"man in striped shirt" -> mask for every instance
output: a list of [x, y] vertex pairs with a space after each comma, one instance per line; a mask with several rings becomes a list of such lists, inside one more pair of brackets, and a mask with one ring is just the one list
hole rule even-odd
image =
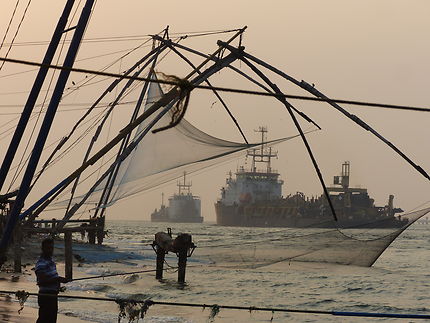
[[51, 238], [47, 238], [43, 240], [41, 245], [42, 253], [35, 266], [35, 271], [37, 278], [37, 283], [39, 287], [39, 294], [51, 294], [49, 295], [38, 295], [39, 313], [37, 323], [56, 323], [57, 319], [58, 304], [58, 300], [57, 296], [60, 288], [60, 283], [68, 283], [67, 279], [59, 276], [56, 269], [56, 265], [52, 258], [54, 249], [54, 240]]

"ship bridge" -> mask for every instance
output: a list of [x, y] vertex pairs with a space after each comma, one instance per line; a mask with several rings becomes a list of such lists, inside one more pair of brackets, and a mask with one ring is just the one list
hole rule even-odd
[[[221, 200], [227, 205], [242, 205], [259, 201], [264, 201], [282, 199], [282, 189], [283, 181], [278, 179], [280, 174], [271, 168], [271, 159], [277, 156], [277, 152], [265, 144], [267, 129], [266, 127], [261, 127], [256, 131], [261, 133], [261, 146], [247, 151], [247, 157], [252, 157], [252, 163], [250, 169], [246, 169], [241, 165], [235, 174], [235, 178], [233, 178], [231, 172], [229, 177], [226, 181], [226, 187], [222, 189]], [[257, 169], [257, 163], [262, 163], [266, 165], [266, 169]]]

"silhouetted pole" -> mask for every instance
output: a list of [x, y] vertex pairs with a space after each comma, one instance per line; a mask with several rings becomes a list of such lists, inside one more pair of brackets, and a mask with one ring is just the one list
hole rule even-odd
[[68, 231], [67, 230], [64, 234], [65, 252], [65, 278], [72, 280], [73, 278], [73, 262], [72, 241], [72, 232]]
[[22, 272], [21, 267], [22, 262], [21, 261], [22, 253], [21, 246], [22, 238], [22, 234], [20, 225], [17, 225], [14, 231], [14, 272], [16, 273], [20, 273]]
[[165, 258], [165, 250], [157, 246], [156, 249], [156, 279], [160, 279], [159, 280], [163, 278], [163, 269]]

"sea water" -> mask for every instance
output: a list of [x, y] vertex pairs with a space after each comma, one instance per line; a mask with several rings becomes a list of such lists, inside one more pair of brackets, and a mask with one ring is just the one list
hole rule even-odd
[[[372, 267], [363, 267], [307, 262], [289, 261], [255, 268], [223, 266], [199, 260], [199, 246], [204, 247], [233, 240], [237, 243], [250, 238], [245, 235], [237, 235], [239, 228], [219, 227], [213, 224], [172, 224], [137, 221], [109, 221], [107, 226], [109, 236], [105, 240], [106, 248], [87, 245], [74, 245], [74, 253], [85, 259], [78, 268], [75, 262], [74, 277], [81, 277], [153, 269], [155, 265], [155, 254], [151, 246], [155, 233], [171, 227], [174, 233], [183, 232], [191, 233], [197, 246], [193, 256], [189, 258], [185, 286], [176, 283], [177, 273], [172, 270], [165, 272], [163, 281], [156, 280], [154, 273], [119, 276], [77, 281], [67, 284], [66, 295], [80, 295], [97, 297], [147, 299], [159, 301], [228, 305], [283, 308], [301, 310], [374, 312], [387, 313], [430, 314], [429, 277], [430, 247], [430, 225], [415, 224], [401, 234], [382, 255]], [[305, 322], [340, 322], [399, 321], [398, 319], [382, 319], [339, 317], [328, 315], [278, 313], [221, 309], [213, 322]], [[94, 322], [117, 322], [119, 309], [115, 303], [97, 301], [67, 300], [61, 299], [60, 312]], [[210, 309], [175, 307], [153, 305], [148, 311], [143, 322], [209, 322]], [[169, 254], [166, 258], [166, 267], [177, 267], [177, 257]]]

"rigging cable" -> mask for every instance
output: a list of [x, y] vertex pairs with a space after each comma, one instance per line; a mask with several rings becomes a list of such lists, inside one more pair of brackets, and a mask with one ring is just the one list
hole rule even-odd
[[[101, 54], [84, 58], [77, 60], [77, 62], [80, 62], [97, 58], [113, 55], [120, 53], [122, 53], [132, 51], [137, 49], [137, 47], [132, 47], [134, 48], [130, 48], [118, 51]], [[8, 74], [0, 76], [0, 79], [3, 78], [24, 74], [36, 71], [39, 69], [32, 69], [30, 70], [29, 70], [18, 72]], [[146, 46], [141, 46], [140, 48], [150, 47], [148, 45]], [[19, 93], [28, 93], [28, 91], [23, 91]], [[3, 94], [1, 93], [0, 93], [1, 96]], [[19, 92], [14, 92], [17, 93]]]
[[[109, 42], [107, 43], [122, 41], [150, 40], [153, 38], [153, 35], [147, 34], [143, 35], [135, 35], [121, 36], [105, 37], [89, 38], [83, 39], [82, 43], [94, 43]], [[232, 29], [230, 30], [204, 31], [194, 32], [182, 32], [170, 33], [170, 35], [175, 35], [176, 37], [187, 38], [197, 37], [204, 36], [221, 34], [235, 32], [241, 29]], [[14, 44], [14, 46], [36, 46], [45, 45], [49, 43], [49, 41], [30, 41], [26, 42], [19, 42]], [[8, 43], [4, 44], [8, 46]], [[65, 42], [70, 42], [69, 40]]]
[[[130, 89], [127, 89], [124, 96], [123, 94], [123, 98], [124, 97], [133, 91], [139, 86], [137, 85], [132, 85], [134, 86]], [[91, 107], [87, 112], [78, 122], [78, 124], [86, 117], [91, 110]], [[76, 124], [70, 133], [69, 136], [74, 132], [74, 129], [76, 129]], [[158, 61], [161, 61], [166, 57], [168, 53], [167, 53]], [[109, 114], [112, 109], [113, 109], [113, 105], [108, 111]], [[146, 58], [149, 57], [149, 54], [145, 56]], [[139, 65], [140, 64], [135, 64], [135, 67]], [[118, 79], [121, 80], [124, 78], [122, 77]], [[180, 41], [180, 38], [179, 40], [176, 41]], [[130, 83], [130, 79], [129, 82], [127, 83]], [[156, 51], [154, 50], [153, 50], [154, 52]], [[115, 84], [115, 83], [116, 82], [112, 83]], [[164, 45], [163, 47], [165, 47]], [[123, 74], [122, 76], [124, 76]]]
[[[33, 187], [39, 178], [41, 174], [44, 170], [49, 164], [50, 163], [50, 159], [53, 158], [54, 155], [57, 150], [61, 148], [59, 147], [57, 147], [54, 151], [49, 157], [42, 168], [41, 167], [41, 171], [39, 171], [38, 175], [31, 185], [31, 187]], [[67, 96], [76, 91], [76, 90], [80, 88], [79, 87], [75, 88], [71, 91], [62, 97], [63, 98], [67, 97]], [[118, 59], [104, 68], [106, 69], [114, 64], [120, 60], [122, 58]], [[89, 82], [91, 80], [95, 78], [97, 76], [93, 76], [93, 77], [86, 80], [82, 86]], [[133, 51], [140, 47], [141, 46], [138, 46], [127, 54], [123, 55], [123, 57], [128, 55]], [[68, 137], [63, 141], [65, 142], [60, 142], [59, 146], [64, 144]], [[74, 126], [74, 129], [78, 128], [79, 124], [79, 121], [78, 124]], [[91, 110], [90, 108], [85, 115], [84, 118]], [[66, 42], [63, 42], [63, 47], [65, 43]], [[84, 79], [81, 81], [85, 81], [85, 77]], [[49, 91], [49, 89], [46, 93], [46, 95]], [[80, 121], [84, 119], [82, 117]], [[128, 95], [129, 93], [125, 94]], [[52, 78], [51, 81], [52, 83]], [[45, 97], [46, 100], [46, 96]]]
[[5, 34], [0, 45], [0, 51], [3, 46], [8, 33], [12, 23], [14, 17], [16, 13], [17, 8], [19, 4], [20, 0], [17, 0], [11, 17], [9, 23], [5, 32]]
[[[21, 19], [19, 23], [16, 31], [14, 35], [7, 51], [5, 57], [9, 57], [8, 56], [13, 46], [15, 39], [16, 38], [21, 27], [21, 25], [26, 15], [28, 9], [30, 5], [32, 0], [29, 0], [23, 14]], [[5, 61], [4, 60], [0, 66], [0, 72], [3, 67], [5, 63]]]
[[[259, 96], [272, 97], [286, 98], [298, 100], [322, 102], [333, 102], [343, 104], [391, 109], [405, 110], [423, 112], [430, 112], [430, 107], [411, 106], [385, 103], [380, 103], [365, 101], [330, 98], [313, 97], [301, 95], [294, 95], [283, 93], [278, 94], [276, 93], [233, 88], [199, 85], [195, 85], [194, 88], [198, 89], [223, 92], [227, 92], [241, 94], [246, 94]], [[125, 79], [131, 79], [139, 81], [148, 81], [148, 79], [143, 77], [124, 76], [120, 74], [105, 72], [101, 72], [87, 69], [77, 68], [70, 68], [62, 66], [52, 65], [30, 61], [0, 57], [0, 61], [4, 61], [14, 63], [33, 66], [45, 66], [54, 69], [65, 70], [69, 70], [74, 72], [106, 76], [114, 78], [122, 77]], [[181, 85], [178, 82], [165, 80], [156, 80], [157, 83], [177, 86]]]
[[[290, 98], [317, 101], [323, 101], [333, 105], [334, 102], [339, 103], [353, 104], [357, 105], [376, 106], [386, 108], [393, 108], [399, 109], [430, 112], [429, 108], [410, 107], [395, 105], [373, 103], [356, 101], [331, 99], [325, 96], [312, 97], [308, 97], [292, 95], [287, 95], [278, 90], [277, 93], [269, 92], [268, 93], [264, 92], [227, 88], [214, 87], [212, 86], [197, 85], [193, 88], [208, 89], [212, 91], [216, 90], [221, 91], [252, 94], [259, 95], [276, 97], [281, 99]], [[398, 149], [379, 135], [376, 135], [399, 154], [420, 173], [425, 177], [430, 180], [430, 176], [419, 166], [414, 163]], [[155, 82], [180, 86], [179, 82], [177, 82], [170, 80], [158, 80]], [[133, 80], [147, 81], [149, 79], [135, 76], [127, 76], [129, 75], [123, 77]], [[72, 68], [71, 70], [81, 72], [90, 73], [92, 72], [88, 70]], [[13, 60], [13, 61], [28, 64], [34, 64], [39, 65], [39, 63], [24, 61]], [[101, 75], [110, 75], [115, 77], [119, 77], [119, 74], [109, 73], [104, 73]], [[50, 65], [49, 67], [59, 69], [64, 69], [64, 67], [54, 66]], [[363, 126], [363, 122], [358, 123]], [[5, 58], [5, 60], [11, 60], [6, 58]], [[369, 130], [367, 126], [365, 129]], [[372, 133], [376, 134], [373, 130]], [[353, 121], [357, 121], [354, 118]]]

